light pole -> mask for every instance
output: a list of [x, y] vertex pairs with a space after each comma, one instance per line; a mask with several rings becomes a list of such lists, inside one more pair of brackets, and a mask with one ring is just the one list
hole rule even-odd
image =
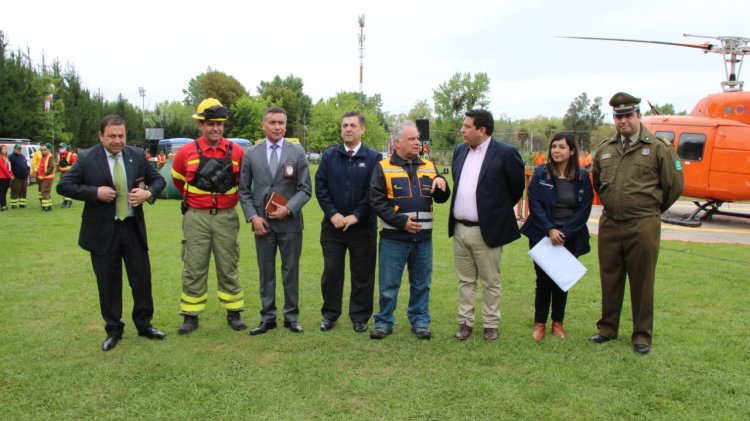
[[50, 118], [51, 143], [54, 149], [54, 115], [52, 109], [53, 101], [53, 97], [55, 86], [53, 83], [49, 83], [48, 87], [49, 93], [45, 97], [45, 102], [44, 111], [49, 114]]
[[139, 94], [142, 98], [142, 111], [144, 118], [144, 124], [145, 122], [145, 100], [146, 92], [144, 87], [139, 87], [138, 90], [139, 90]]

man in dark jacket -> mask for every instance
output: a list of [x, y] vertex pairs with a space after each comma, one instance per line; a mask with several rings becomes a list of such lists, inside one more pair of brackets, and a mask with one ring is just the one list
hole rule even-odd
[[361, 113], [349, 112], [342, 117], [340, 124], [343, 144], [331, 147], [323, 153], [315, 180], [315, 193], [324, 215], [321, 227], [320, 241], [323, 253], [324, 263], [321, 285], [323, 298], [321, 331], [331, 330], [341, 313], [344, 282], [345, 256], [348, 248], [350, 257], [351, 287], [349, 306], [349, 315], [355, 332], [361, 333], [367, 331], [367, 323], [373, 312], [373, 301], [377, 232], [377, 223], [375, 214], [371, 212], [368, 193], [372, 171], [381, 158], [379, 153], [369, 148], [361, 142], [365, 129], [365, 118]]
[[22, 208], [26, 208], [26, 201], [28, 178], [30, 170], [26, 159], [22, 153], [22, 146], [19, 144], [15, 144], [13, 153], [8, 157], [11, 165], [11, 171], [14, 177], [11, 183], [11, 190], [10, 203], [11, 209], [15, 209], [17, 207]]
[[382, 222], [379, 249], [379, 312], [374, 316], [375, 328], [369, 336], [373, 339], [382, 339], [391, 334], [395, 323], [394, 313], [404, 267], [408, 264], [410, 291], [409, 304], [407, 312], [412, 331], [418, 339], [431, 339], [429, 304], [432, 267], [432, 254], [433, 200], [438, 203], [445, 203], [451, 195], [445, 179], [439, 175], [433, 163], [418, 157], [421, 145], [418, 131], [414, 122], [406, 122], [397, 126], [392, 141], [394, 152], [389, 159], [382, 160], [373, 171], [370, 189], [370, 204]]
[[479, 279], [483, 287], [482, 316], [485, 340], [492, 341], [498, 339], [498, 327], [500, 319], [500, 296], [501, 286], [500, 265], [502, 246], [516, 240], [520, 235], [513, 208], [522, 195], [525, 183], [524, 165], [517, 148], [493, 139], [494, 121], [491, 112], [480, 109], [467, 111], [461, 131], [464, 143], [456, 147], [453, 156], [453, 173], [455, 195], [452, 200], [448, 230], [449, 236], [453, 236], [455, 270], [458, 278], [459, 290], [458, 320], [459, 328], [455, 336], [459, 340], [467, 340], [473, 331], [476, 296]]

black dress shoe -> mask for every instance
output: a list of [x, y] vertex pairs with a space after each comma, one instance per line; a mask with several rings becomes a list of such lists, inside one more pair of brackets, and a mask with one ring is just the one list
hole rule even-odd
[[597, 344], [602, 344], [612, 340], [616, 338], [614, 337], [605, 337], [597, 333], [590, 337], [589, 340], [590, 341]]
[[108, 336], [104, 342], [103, 342], [101, 347], [103, 352], [104, 351], [109, 351], [115, 347], [120, 339], [120, 336]]
[[305, 331], [304, 330], [300, 324], [296, 321], [285, 321], [284, 323], [284, 327], [289, 329], [291, 332], [296, 333], [302, 333]]
[[329, 319], [323, 318], [319, 326], [321, 331], [326, 331], [330, 330], [334, 327], [335, 323], [335, 322]]
[[277, 323], [274, 321], [270, 322], [260, 322], [258, 326], [250, 331], [250, 335], [252, 336], [265, 333], [269, 330], [274, 329], [277, 327]]
[[363, 333], [367, 331], [368, 327], [367, 322], [357, 322], [353, 323], [353, 330], [358, 333]]
[[633, 346], [634, 352], [635, 352], [641, 355], [646, 355], [650, 353], [650, 346], [646, 344], [636, 344], [634, 345]]
[[149, 339], [156, 339], [161, 340], [165, 338], [166, 337], [165, 333], [153, 327], [149, 327], [149, 328], [139, 331], [138, 334], [140, 336], [145, 337]]

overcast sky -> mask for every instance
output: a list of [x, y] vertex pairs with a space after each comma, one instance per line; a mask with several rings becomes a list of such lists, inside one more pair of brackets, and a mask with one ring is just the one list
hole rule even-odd
[[612, 2], [606, 1], [477, 0], [473, 1], [226, 1], [130, 1], [112, 2], [27, 0], [4, 2], [0, 16], [0, 26], [12, 48], [30, 49], [32, 58], [37, 64], [42, 56], [74, 65], [87, 88], [113, 101], [120, 93], [140, 108], [139, 86], [146, 89], [145, 105], [147, 109], [164, 100], [182, 100], [189, 80], [210, 67], [236, 77], [254, 96], [258, 82], [292, 74], [303, 79], [305, 92], [316, 101], [342, 91], [359, 91], [358, 13], [365, 13], [364, 92], [369, 95], [380, 93], [387, 113], [407, 112], [418, 100], [432, 100], [432, 90], [458, 72], [487, 72], [491, 81], [491, 112], [517, 119], [538, 116], [562, 116], [573, 99], [582, 92], [609, 100], [613, 93], [622, 90], [658, 104], [672, 102], [678, 111], [689, 110], [705, 94], [719, 91], [724, 69], [721, 56], [687, 48], [555, 38], [564, 35], [649, 39], [676, 42], [706, 42], [708, 38], [682, 38], [683, 32], [709, 36], [750, 36], [750, 2], [743, 0], [706, 1], [676, 0]]

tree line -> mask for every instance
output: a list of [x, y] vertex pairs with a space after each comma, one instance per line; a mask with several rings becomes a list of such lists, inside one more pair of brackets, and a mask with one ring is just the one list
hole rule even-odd
[[[156, 104], [153, 111], [142, 111], [119, 95], [115, 101], [107, 101], [98, 91], [92, 92], [85, 88], [73, 65], [62, 66], [57, 58], [48, 65], [43, 57], [40, 64], [32, 63], [29, 51], [9, 50], [5, 34], [0, 30], [0, 137], [28, 138], [41, 143], [52, 141], [69, 143], [76, 147], [87, 147], [97, 144], [98, 123], [107, 114], [118, 114], [126, 120], [129, 143], [149, 147], [145, 139], [145, 128], [163, 128], [165, 138], [199, 136], [192, 114], [202, 99], [215, 97], [231, 111], [233, 117], [226, 127], [226, 136], [255, 140], [263, 137], [261, 123], [263, 111], [270, 106], [281, 106], [288, 112], [287, 137], [298, 138], [308, 150], [319, 151], [340, 142], [339, 118], [346, 111], [358, 111], [365, 115], [368, 125], [363, 141], [377, 149], [384, 150], [392, 127], [402, 120], [429, 119], [432, 150], [450, 150], [462, 141], [459, 131], [466, 111], [473, 108], [490, 108], [490, 77], [485, 73], [456, 73], [433, 90], [431, 101], [420, 99], [406, 114], [391, 114], [384, 111], [381, 95], [341, 91], [329, 98], [314, 102], [305, 92], [302, 79], [291, 74], [283, 78], [277, 75], [272, 81], [260, 81], [252, 95], [235, 77], [211, 68], [191, 79], [183, 91], [183, 101], [166, 101]], [[496, 115], [495, 136], [526, 151], [546, 150], [548, 139], [557, 131], [567, 130], [575, 132], [583, 150], [597, 146], [593, 142], [614, 134], [613, 126], [605, 123], [601, 96], [591, 100], [585, 91], [572, 100], [563, 118], [539, 116], [531, 119], [511, 120], [505, 115]], [[44, 98], [52, 98], [49, 109], [45, 113]], [[673, 110], [672, 104], [665, 104], [662, 109]]]

